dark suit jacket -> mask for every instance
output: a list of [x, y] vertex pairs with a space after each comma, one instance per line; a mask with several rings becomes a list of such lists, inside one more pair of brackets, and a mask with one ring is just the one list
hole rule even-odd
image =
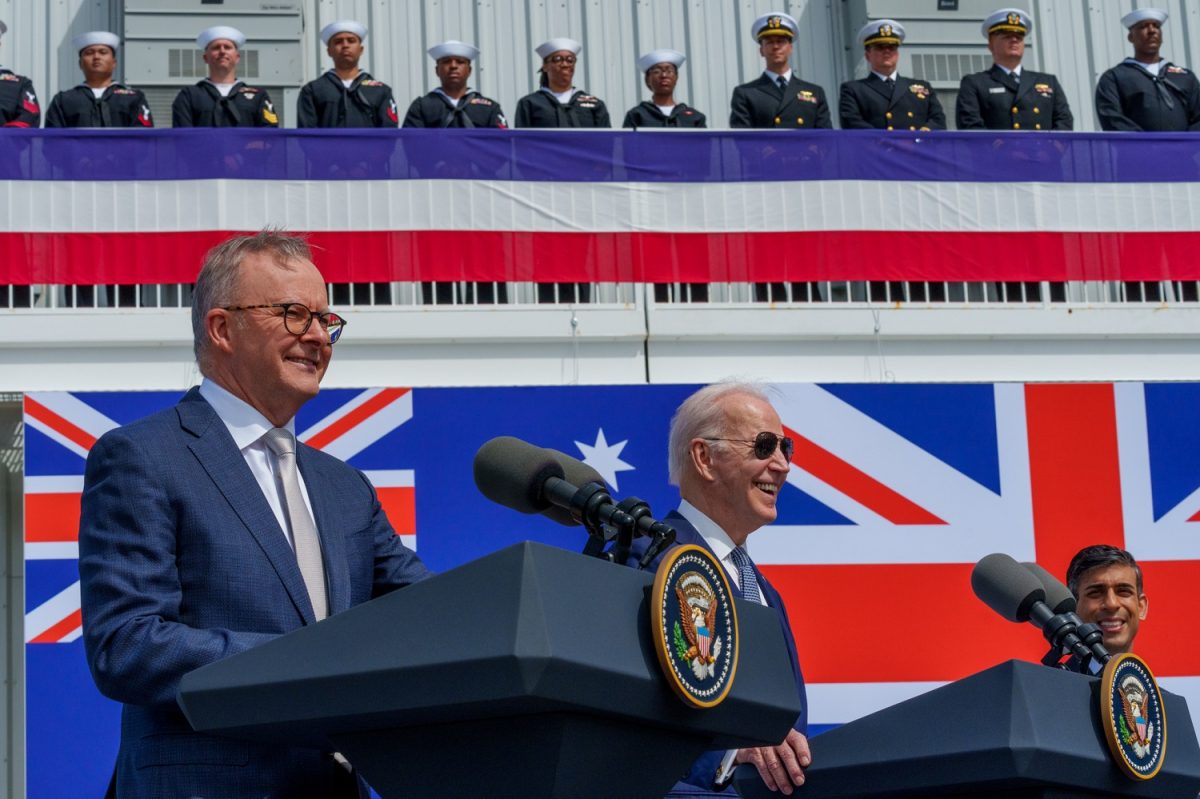
[[577, 89], [567, 104], [560, 104], [556, 97], [546, 91], [539, 90], [521, 98], [518, 103], [514, 123], [516, 128], [611, 128], [611, 120], [604, 102], [595, 96]]
[[781, 90], [777, 84], [763, 75], [753, 81], [737, 86], [733, 91], [731, 99], [730, 127], [738, 128], [832, 129], [832, 122], [824, 91], [820, 86], [800, 80], [793, 73], [785, 91]]
[[[89, 666], [101, 693], [124, 704], [116, 790], [120, 797], [265, 797], [344, 795], [346, 774], [325, 752], [227, 740], [192, 732], [175, 701], [181, 675], [314, 622], [313, 611], [294, 555], [264, 495], [224, 424], [195, 388], [174, 407], [103, 435], [88, 456], [82, 500], [79, 545], [84, 640]], [[335, 458], [301, 444], [296, 457], [308, 491], [325, 558], [330, 614], [429, 576], [424, 566], [393, 532], [365, 475]]]
[[863, 79], [845, 82], [841, 86], [839, 104], [840, 126], [844, 129], [918, 130], [945, 130], [945, 116], [939, 100], [928, 82], [897, 76], [895, 88], [889, 92], [885, 82], [872, 73]]
[[[796, 646], [785, 606], [779, 594], [755, 565], [755, 571], [762, 595], [766, 602], [778, 615], [791, 663], [802, 708], [793, 728], [806, 735], [808, 706], [802, 671], [798, 659]], [[736, 796], [735, 792], [731, 786], [719, 794], [713, 794], [709, 789], [725, 750], [708, 752], [694, 763], [683, 781], [673, 789], [671, 795], [695, 795]], [[674, 547], [691, 544], [702, 546], [715, 556], [708, 544], [692, 524], [676, 511], [672, 511], [662, 521], [676, 530], [676, 538]], [[636, 566], [649, 543], [648, 538], [640, 538], [635, 540], [627, 565]], [[667, 552], [663, 552], [651, 562], [651, 570], [656, 569]], [[730, 587], [736, 597], [742, 598], [741, 590], [731, 580]]]
[[956, 120], [958, 129], [1025, 130], [1073, 130], [1073, 119], [1065, 93], [1054, 75], [1022, 69], [1019, 85], [998, 66], [994, 64], [988, 71], [966, 75], [962, 78], [956, 107]]

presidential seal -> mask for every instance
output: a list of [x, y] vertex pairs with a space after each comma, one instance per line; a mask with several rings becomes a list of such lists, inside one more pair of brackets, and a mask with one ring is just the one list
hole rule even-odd
[[736, 612], [725, 570], [709, 551], [695, 544], [674, 548], [660, 563], [651, 593], [651, 632], [657, 657], [671, 688], [688, 705], [699, 708], [713, 707], [722, 702], [732, 686], [738, 660], [738, 630]]
[[1131, 652], [1112, 657], [1103, 670], [1100, 691], [1100, 716], [1108, 746], [1117, 765], [1126, 775], [1136, 780], [1149, 780], [1158, 773], [1165, 757], [1167, 726], [1162, 697], [1154, 677], [1145, 662]]

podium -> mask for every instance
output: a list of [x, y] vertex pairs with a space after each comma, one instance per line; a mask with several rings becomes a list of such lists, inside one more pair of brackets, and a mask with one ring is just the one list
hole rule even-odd
[[652, 648], [647, 597], [654, 575], [528, 541], [505, 549], [185, 675], [178, 700], [191, 725], [200, 732], [342, 752], [382, 797], [640, 797], [660, 799], [696, 758], [709, 749], [761, 745], [782, 740], [801, 710], [778, 616], [767, 608], [738, 601], [741, 654], [731, 692], [720, 706], [705, 711], [688, 708], [670, 691]]
[[[1143, 797], [1157, 799], [1190, 799], [1200, 793], [1200, 751], [1185, 699], [1162, 690], [1168, 730], [1164, 766], [1155, 778], [1139, 782], [1122, 775], [1109, 754], [1097, 711], [1099, 679], [1020, 661], [1009, 661], [849, 723], [810, 740], [813, 762], [801, 793], [804, 799], [941, 797], [951, 799], [1093, 799], [1097, 797]], [[755, 769], [742, 766], [736, 772], [734, 785], [745, 799], [779, 797], [765, 789]]]

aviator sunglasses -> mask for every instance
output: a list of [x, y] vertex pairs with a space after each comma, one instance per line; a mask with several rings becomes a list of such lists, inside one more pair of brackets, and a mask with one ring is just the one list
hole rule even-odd
[[754, 440], [748, 440], [727, 438], [707, 437], [703, 440], [714, 441], [726, 441], [753, 445], [754, 453], [757, 459], [762, 460], [768, 459], [775, 453], [777, 446], [782, 452], [785, 459], [790, 462], [794, 451], [794, 442], [792, 438], [778, 435], [773, 433], [764, 431], [757, 434]]

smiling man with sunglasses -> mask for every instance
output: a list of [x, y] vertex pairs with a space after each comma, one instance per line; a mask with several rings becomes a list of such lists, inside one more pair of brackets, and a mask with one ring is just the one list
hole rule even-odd
[[[804, 782], [804, 770], [812, 762], [807, 741], [807, 700], [794, 638], [781, 597], [752, 562], [746, 542], [755, 531], [777, 519], [776, 501], [790, 468], [794, 444], [785, 434], [779, 416], [762, 390], [752, 384], [728, 382], [707, 386], [685, 399], [672, 419], [669, 441], [669, 471], [671, 482], [680, 488], [681, 504], [663, 520], [677, 530], [676, 545], [694, 544], [706, 547], [726, 567], [735, 596], [771, 607], [778, 616], [787, 646], [802, 709], [791, 733], [778, 745], [725, 752], [711, 751], [694, 763], [684, 781], [676, 785], [669, 797], [736, 796], [721, 778], [729, 774], [723, 766], [749, 762], [757, 768], [767, 788], [788, 795]], [[637, 539], [629, 564], [636, 565], [645, 549], [647, 539]]]
[[429, 575], [423, 564], [394, 532], [365, 474], [296, 440], [295, 415], [316, 393], [347, 323], [329, 309], [325, 283], [302, 239], [271, 231], [227, 240], [208, 254], [195, 286], [192, 313], [194, 346], [203, 381], [171, 408], [107, 433], [91, 449], [84, 478], [79, 543], [84, 642], [89, 665], [100, 692], [124, 704], [120, 747], [114, 772], [114, 794], [119, 797], [206, 796], [235, 797], [294, 796], [367, 797], [367, 787], [336, 752], [226, 740], [193, 732], [175, 702], [179, 681], [188, 671], [254, 647]]

